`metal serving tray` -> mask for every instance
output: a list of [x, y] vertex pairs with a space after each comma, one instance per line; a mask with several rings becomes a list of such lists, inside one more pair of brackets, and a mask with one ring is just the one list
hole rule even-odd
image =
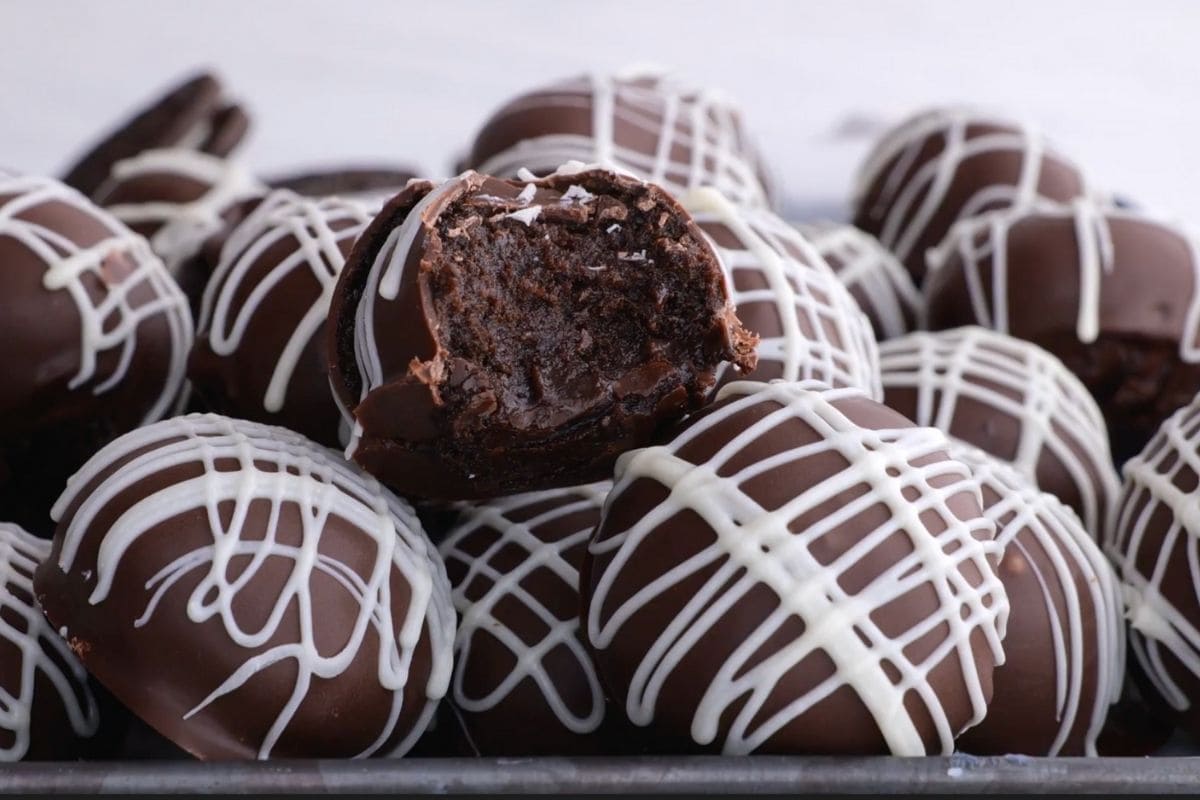
[[754, 756], [739, 758], [694, 756], [688, 757], [473, 759], [444, 758], [359, 761], [316, 761], [212, 763], [159, 761], [67, 763], [20, 763], [0, 768], [0, 791], [21, 793], [122, 794], [222, 793], [291, 794], [327, 792], [409, 794], [735, 794], [901, 794], [1068, 793], [1072, 794], [1169, 793], [1200, 794], [1200, 756], [1137, 758], [1081, 758], [975, 757], [958, 755], [944, 758]]

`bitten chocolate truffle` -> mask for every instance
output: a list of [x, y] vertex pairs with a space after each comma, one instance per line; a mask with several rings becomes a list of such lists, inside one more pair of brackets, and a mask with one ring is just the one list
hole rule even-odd
[[819, 222], [796, 226], [832, 269], [870, 321], [878, 340], [893, 338], [915, 330], [924, 308], [922, 295], [903, 265], [872, 236], [851, 225], [829, 222]]
[[343, 420], [329, 387], [325, 323], [333, 290], [347, 254], [375, 211], [365, 204], [342, 198], [307, 199], [285, 189], [272, 192], [227, 238], [217, 267], [206, 289], [188, 372], [193, 387], [209, 410], [260, 422], [282, 425], [330, 447], [344, 444], [338, 433]]
[[467, 736], [479, 754], [516, 756], [602, 753], [611, 751], [617, 741], [603, 737], [607, 705], [590, 655], [583, 644], [579, 623], [579, 571], [587, 541], [599, 520], [609, 483], [525, 493], [466, 507], [440, 547], [454, 589], [453, 599], [460, 616], [451, 698]]
[[520, 95], [497, 110], [479, 131], [466, 163], [481, 173], [516, 179], [523, 168], [544, 176], [570, 161], [598, 164], [648, 180], [677, 195], [700, 186], [713, 186], [739, 205], [767, 206], [770, 202], [759, 157], [744, 128], [738, 108], [718, 92], [693, 88], [667, 73], [634, 70], [626, 73], [580, 76]]
[[51, 527], [47, 512], [68, 478], [101, 445], [131, 428], [161, 419], [180, 390], [193, 333], [186, 300], [146, 241], [73, 190], [53, 179], [0, 174], [0, 362], [5, 365], [0, 388], [0, 505], [7, 517], [34, 533], [46, 534]]
[[662, 426], [701, 406], [715, 382], [717, 368], [728, 359], [747, 371], [753, 368], [755, 339], [742, 328], [728, 299], [719, 261], [688, 214], [659, 187], [604, 170], [578, 167], [535, 181], [506, 181], [470, 172], [441, 184], [414, 182], [388, 204], [355, 244], [335, 291], [330, 314], [331, 383], [354, 422], [348, 455], [402, 495], [430, 499], [470, 499], [605, 479], [618, 453], [649, 442]]
[[1200, 524], [1196, 514], [1196, 494], [1200, 487], [1200, 396], [1166, 420], [1141, 454], [1128, 461], [1124, 469], [1124, 483], [1116, 526], [1105, 550], [1114, 562], [1128, 597], [1131, 645], [1139, 666], [1151, 685], [1172, 709], [1181, 712], [1184, 725], [1193, 733], [1200, 733], [1200, 714], [1196, 708], [1200, 697], [1200, 575], [1195, 556]]
[[602, 680], [633, 723], [651, 727], [663, 748], [716, 750], [725, 753], [923, 754], [952, 752], [956, 734], [982, 719], [992, 694], [992, 669], [999, 662], [1009, 603], [993, 567], [1000, 557], [993, 524], [982, 516], [979, 489], [967, 467], [947, 456], [948, 440], [936, 429], [920, 428], [855, 389], [826, 389], [817, 383], [735, 382], [721, 389], [716, 403], [690, 418], [666, 445], [628, 452], [618, 461], [614, 486], [584, 563], [584, 628]]
[[1081, 200], [1068, 207], [1003, 216], [960, 227], [930, 259], [934, 269], [926, 285], [929, 328], [937, 330], [975, 323], [1033, 341], [1061, 359], [1090, 389], [1106, 418], [1112, 450], [1118, 464], [1140, 451], [1163, 420], [1200, 391], [1200, 257], [1194, 237], [1180, 227], [1135, 211], [1116, 209]]
[[875, 399], [881, 399], [877, 345], [869, 322], [813, 246], [794, 227], [767, 210], [739, 207], [713, 189], [703, 188], [684, 196], [682, 202], [711, 242], [726, 272], [739, 318], [745, 327], [760, 337], [757, 367], [747, 375], [728, 364], [722, 367], [719, 380], [724, 383], [745, 378], [758, 381], [815, 379], [834, 387], [858, 387]]
[[249, 129], [249, 117], [241, 106], [227, 99], [224, 88], [216, 77], [207, 73], [199, 73], [170, 89], [92, 147], [66, 174], [62, 181], [90, 197], [110, 177], [115, 164], [149, 150], [180, 147], [217, 156], [228, 156], [240, 145]]
[[996, 523], [996, 541], [1005, 549], [998, 572], [1009, 599], [1010, 612], [1004, 645], [1005, 661], [993, 674], [994, 692], [986, 718], [958, 738], [957, 749], [974, 754], [1022, 754], [1038, 756], [1093, 756], [1110, 706], [1119, 699], [1124, 675], [1124, 621], [1120, 591], [1113, 569], [1073, 511], [1005, 464], [975, 448], [956, 446], [951, 455], [969, 466], [982, 488], [984, 515]]
[[67, 645], [46, 620], [33, 595], [33, 572], [50, 552], [50, 544], [9, 523], [0, 523], [0, 698], [0, 761], [68, 759], [78, 755], [83, 741], [95, 735], [99, 726], [98, 704], [88, 684], [87, 673]]
[[1112, 462], [1103, 416], [1086, 387], [1058, 359], [1032, 343], [975, 326], [933, 333], [915, 333], [882, 343], [879, 350], [885, 403], [920, 425], [931, 425], [1013, 466], [1025, 478], [1073, 508], [1096, 541], [1101, 540], [1112, 518], [1121, 483]]
[[184, 148], [147, 150], [115, 164], [108, 179], [98, 188], [94, 196], [95, 202], [135, 231], [145, 237], [192, 302], [195, 311], [210, 271], [200, 253], [207, 241], [220, 236], [245, 215], [266, 193], [266, 188], [237, 161]]
[[919, 113], [890, 130], [870, 153], [858, 174], [854, 200], [854, 225], [878, 238], [881, 244], [896, 255], [920, 285], [926, 273], [926, 251], [938, 245], [956, 222], [992, 211], [1066, 202], [1089, 192], [1081, 170], [1047, 142], [1042, 134], [1025, 124], [982, 111], [965, 108], [941, 108]]
[[408, 505], [333, 454], [286, 430], [212, 415], [175, 417], [135, 431], [103, 449], [75, 476], [53, 511], [59, 523], [50, 555], [35, 574], [35, 591], [52, 625], [63, 634], [90, 672], [133, 712], [181, 748], [202, 759], [369, 756], [404, 753], [423, 731], [449, 682], [455, 621], [444, 567]]

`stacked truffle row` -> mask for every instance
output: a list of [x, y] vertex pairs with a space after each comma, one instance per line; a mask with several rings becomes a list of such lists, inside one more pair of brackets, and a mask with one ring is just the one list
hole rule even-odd
[[[1105, 718], [1125, 686], [1121, 590], [1096, 540], [1115, 527], [1118, 483], [1095, 390], [1039, 345], [979, 326], [909, 334], [933, 312], [912, 253], [937, 244], [927, 290], [950, 260], [943, 238], [995, 213], [1051, 213], [1063, 199], [1010, 158], [1014, 148], [1054, 161], [1025, 134], [966, 123], [915, 151], [902, 127], [867, 167], [891, 172], [870, 208], [902, 208], [874, 237], [846, 226], [793, 226], [773, 212], [766, 170], [727, 99], [658, 73], [578, 78], [519, 96], [486, 121], [459, 176], [411, 181], [400, 171], [343, 170], [264, 182], [231, 157], [248, 118], [208, 77], [187, 82], [98, 146], [68, 178], [91, 198], [48, 178], [0, 178], [0, 253], [13, 286], [0, 319], [31, 370], [9, 381], [12, 430], [1, 437], [0, 513], [54, 539], [32, 549], [4, 576], [26, 620], [7, 639], [44, 680], [28, 684], [28, 667], [0, 675], [14, 702], [11, 757], [42, 755], [35, 742], [75, 743], [130, 714], [196, 758], [352, 757], [441, 752], [518, 755], [574, 753], [951, 753], [1095, 754], [1112, 731]], [[1010, 188], [975, 192], [953, 176], [956, 163], [993, 147], [1005, 155], [992, 169]], [[1134, 635], [1138, 659], [1161, 664], [1160, 651]], [[1183, 686], [1180, 676], [1149, 672], [1151, 686]], [[915, 129], [936, 139], [935, 114]]]

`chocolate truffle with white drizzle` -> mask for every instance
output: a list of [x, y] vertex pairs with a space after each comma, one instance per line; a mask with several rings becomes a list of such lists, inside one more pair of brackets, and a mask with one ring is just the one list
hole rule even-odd
[[871, 324], [822, 258], [800, 232], [768, 210], [740, 207], [712, 188], [702, 188], [685, 195], [681, 201], [713, 245], [732, 289], [732, 299], [742, 324], [759, 336], [758, 365], [750, 374], [724, 365], [719, 380], [819, 380], [833, 387], [856, 386], [875, 399], [881, 399], [877, 347]]
[[1184, 725], [1194, 733], [1200, 732], [1200, 571], [1196, 557], [1200, 533], [1200, 522], [1197, 518], [1197, 491], [1200, 487], [1200, 396], [1166, 420], [1142, 452], [1124, 465], [1124, 485], [1116, 524], [1105, 550], [1116, 565], [1128, 599], [1132, 651], [1151, 688], [1175, 711], [1181, 713]]
[[693, 88], [661, 70], [634, 70], [622, 73], [585, 75], [520, 95], [501, 108], [482, 126], [466, 164], [482, 173], [515, 179], [522, 167], [542, 176], [570, 161], [596, 164], [641, 177], [677, 194], [702, 186], [715, 187], [739, 205], [762, 206], [770, 205], [760, 160], [744, 129], [738, 109], [718, 92]]
[[454, 601], [460, 617], [451, 699], [457, 708], [463, 729], [478, 753], [485, 755], [556, 755], [612, 752], [620, 737], [612, 735], [613, 723], [624, 716], [608, 708], [590, 655], [585, 648], [579, 624], [579, 571], [587, 541], [599, 520], [609, 483], [532, 492], [460, 507], [460, 518], [440, 546], [454, 590]]
[[717, 258], [690, 216], [660, 187], [605, 170], [571, 165], [548, 178], [511, 182], [469, 172], [440, 184], [414, 181], [380, 213], [355, 244], [335, 291], [330, 314], [330, 378], [340, 404], [354, 419], [347, 455], [405, 496], [429, 499], [469, 499], [605, 479], [618, 453], [650, 441], [661, 426], [704, 404], [724, 360], [753, 369], [755, 338], [738, 323]]
[[924, 301], [911, 276], [900, 262], [871, 235], [853, 226], [826, 221], [796, 226], [831, 268], [869, 319], [879, 341], [902, 335], [914, 329], [922, 315]]
[[50, 543], [34, 537], [11, 523], [0, 523], [0, 642], [0, 761], [66, 759], [78, 754], [83, 741], [95, 735], [99, 727], [99, 707], [88, 682], [87, 673], [61, 636], [50, 626], [34, 598], [33, 572], [50, 553]]
[[875, 236], [904, 263], [919, 286], [926, 272], [926, 251], [939, 244], [957, 221], [976, 217], [986, 212], [1065, 202], [1088, 194], [1081, 170], [1047, 143], [1042, 134], [1027, 124], [972, 108], [950, 107], [921, 112], [896, 126], [879, 141], [859, 171], [853, 201], [855, 226]]
[[779, 381], [730, 383], [720, 391], [717, 402], [688, 419], [666, 445], [628, 452], [618, 462], [615, 481], [583, 569], [584, 627], [601, 678], [634, 723], [651, 726], [664, 747], [701, 747], [734, 755], [754, 752], [924, 755], [951, 752], [956, 734], [983, 718], [992, 692], [992, 669], [1001, 662], [1008, 603], [994, 567], [1000, 556], [993, 523], [982, 517], [979, 488], [967, 467], [947, 456], [949, 441], [937, 430], [917, 426], [858, 391]]
[[1121, 594], [1113, 569], [1075, 514], [1054, 497], [1040, 490], [1006, 464], [970, 446], [955, 445], [951, 455], [969, 466], [982, 487], [984, 515], [997, 524], [996, 542], [1005, 549], [998, 571], [1010, 602], [1004, 664], [995, 670], [993, 696], [986, 718], [958, 738], [958, 749], [975, 754], [1023, 754], [1039, 756], [1097, 755], [1097, 743], [1109, 709], [1120, 695], [1124, 673], [1125, 637]]
[[104, 449], [75, 476], [54, 510], [59, 523], [52, 552], [35, 574], [35, 591], [52, 625], [60, 629], [91, 673], [136, 714], [182, 748], [203, 759], [295, 757], [355, 757], [404, 753], [423, 731], [449, 683], [455, 623], [444, 566], [408, 506], [340, 458], [287, 430], [211, 415], [177, 417], [131, 432]]
[[8, 516], [36, 534], [48, 532], [48, 509], [70, 475], [100, 446], [127, 430], [163, 417], [181, 388], [193, 331], [186, 300], [146, 241], [72, 189], [53, 179], [0, 174], [0, 360], [7, 366], [0, 387], [0, 505]]
[[1113, 465], [1103, 415], [1085, 386], [1057, 358], [1030, 342], [975, 326], [933, 333], [914, 333], [880, 344], [880, 359], [885, 403], [920, 425], [931, 425], [1012, 465], [1024, 478], [1073, 507], [1094, 539], [1100, 542], [1112, 518], [1120, 481]]
[[236, 417], [285, 426], [327, 446], [345, 445], [338, 432], [343, 422], [329, 387], [325, 324], [333, 291], [347, 254], [376, 211], [368, 205], [343, 198], [307, 199], [285, 189], [269, 194], [248, 217], [230, 233], [222, 249], [221, 258], [205, 292], [189, 372], [193, 387], [210, 410]]
[[1035, 342], [1061, 359], [1088, 387], [1105, 415], [1112, 451], [1119, 464], [1139, 451], [1164, 419], [1200, 391], [1200, 249], [1190, 231], [1142, 212], [1117, 208], [1082, 199], [1063, 207], [988, 217], [959, 226], [930, 258], [931, 273], [925, 287], [929, 328], [937, 330], [974, 323]]

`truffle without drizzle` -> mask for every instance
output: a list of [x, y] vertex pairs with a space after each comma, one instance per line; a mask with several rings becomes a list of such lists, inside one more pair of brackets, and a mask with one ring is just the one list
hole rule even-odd
[[574, 168], [537, 181], [505, 181], [469, 172], [441, 184], [414, 182], [388, 204], [355, 245], [335, 291], [330, 314], [331, 383], [354, 425], [347, 455], [406, 497], [466, 500], [605, 479], [618, 453], [649, 442], [662, 426], [701, 406], [714, 384], [717, 368], [727, 359], [745, 371], [754, 367], [754, 337], [742, 330], [729, 301], [718, 260], [687, 213], [659, 187], [599, 169]]
[[880, 344], [880, 358], [885, 404], [919, 424], [933, 426], [1007, 463], [1035, 485], [1073, 507], [1094, 539], [1100, 542], [1112, 518], [1120, 481], [1113, 464], [1103, 417], [1086, 387], [1059, 360], [1033, 343], [975, 326], [932, 333], [915, 333]]
[[1079, 200], [1068, 206], [993, 217], [960, 226], [931, 257], [932, 272], [925, 286], [929, 328], [935, 330], [977, 324], [1032, 341], [1061, 359], [1090, 389], [1106, 419], [1111, 447], [1118, 464], [1139, 452], [1163, 420], [1200, 392], [1200, 250], [1193, 235], [1182, 227], [1139, 212]]
[[64, 634], [89, 671], [134, 713], [180, 747], [203, 760], [402, 755], [422, 733], [449, 683], [455, 622], [444, 567], [408, 505], [330, 452], [286, 430], [209, 414], [173, 418], [135, 431], [103, 449], [76, 475], [54, 510], [59, 523], [50, 555], [35, 574], [34, 589], [50, 623]]
[[338, 429], [344, 422], [329, 387], [325, 324], [334, 287], [350, 249], [375, 212], [365, 204], [341, 198], [307, 199], [285, 190], [272, 192], [228, 237], [216, 269], [206, 288], [189, 370], [192, 385], [209, 410], [236, 417], [285, 426], [329, 447], [343, 445]]
[[459, 519], [440, 546], [454, 590], [453, 597], [460, 619], [451, 697], [466, 735], [478, 754], [519, 756], [606, 753], [618, 748], [621, 737], [612, 735], [613, 714], [608, 714], [602, 689], [581, 635], [579, 621], [579, 571], [588, 539], [598, 521], [609, 484], [601, 484], [525, 493], [462, 507]]
[[812, 382], [736, 382], [721, 389], [716, 403], [688, 419], [666, 445], [628, 452], [618, 461], [615, 484], [589, 548], [582, 585], [585, 631], [603, 681], [634, 723], [650, 727], [667, 752], [701, 748], [730, 754], [765, 753], [893, 754], [907, 756], [952, 752], [955, 735], [983, 718], [992, 692], [992, 668], [1001, 661], [1008, 602], [993, 567], [1000, 557], [993, 524], [981, 515], [979, 488], [966, 467], [948, 456], [949, 441], [937, 430], [918, 427], [855, 389], [828, 389]]

